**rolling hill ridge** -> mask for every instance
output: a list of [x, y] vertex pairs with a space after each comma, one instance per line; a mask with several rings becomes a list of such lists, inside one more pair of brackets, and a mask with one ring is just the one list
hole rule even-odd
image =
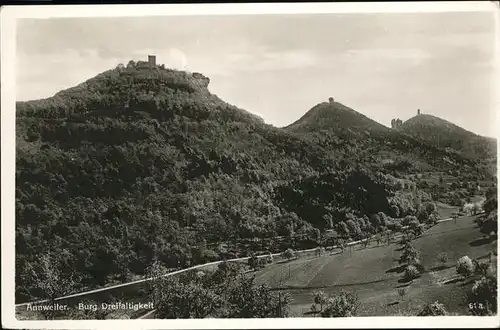
[[[383, 230], [388, 223], [367, 221], [375, 213], [391, 214], [396, 206], [401, 217], [415, 211], [432, 198], [423, 192], [407, 190], [407, 194], [393, 197], [406, 188], [389, 184], [405, 174], [428, 170], [456, 170], [477, 173], [477, 163], [473, 160], [388, 128], [339, 103], [318, 105], [295, 123], [284, 129], [268, 125], [259, 117], [225, 102], [208, 90], [210, 79], [203, 75], [167, 69], [163, 66], [150, 67], [147, 62], [130, 61], [46, 99], [17, 103], [16, 135], [16, 300], [21, 301], [37, 297], [39, 289], [26, 274], [43, 267], [38, 258], [41, 254], [52, 255], [54, 267], [80, 274], [82, 287], [93, 288], [141, 275], [154, 258], [173, 268], [246, 255], [253, 252], [317, 246], [318, 232], [330, 228], [346, 239], [359, 237], [362, 233]], [[278, 243], [273, 239], [278, 236], [287, 238]]]
[[479, 159], [490, 160], [496, 158], [496, 139], [481, 136], [466, 130], [450, 122], [435, 116], [427, 114], [419, 114], [402, 123], [398, 129], [410, 135], [418, 138], [444, 149], [449, 148], [473, 159]]

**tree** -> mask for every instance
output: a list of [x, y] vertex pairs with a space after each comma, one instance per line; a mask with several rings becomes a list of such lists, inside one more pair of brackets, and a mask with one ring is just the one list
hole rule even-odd
[[352, 235], [356, 238], [359, 238], [361, 234], [361, 229], [359, 225], [355, 220], [350, 219], [346, 221], [347, 227], [348, 225], [349, 233]]
[[441, 264], [442, 262], [442, 266], [444, 267], [448, 259], [448, 257], [446, 253], [444, 252], [442, 252], [438, 254], [437, 259]]
[[380, 227], [384, 227], [387, 226], [387, 217], [385, 213], [383, 212], [378, 212], [377, 214], [380, 220]]
[[403, 301], [404, 299], [404, 298], [408, 291], [406, 290], [408, 290], [407, 287], [402, 287], [398, 289], [398, 294], [402, 299]]
[[185, 283], [171, 277], [165, 278], [165, 293], [161, 298], [156, 308], [155, 316], [159, 318], [165, 318], [169, 319], [176, 318], [203, 318], [214, 315], [223, 302], [221, 297], [216, 294], [212, 289], [204, 287], [200, 282], [193, 280]]
[[274, 259], [272, 254], [270, 252], [265, 259], [266, 263], [269, 264], [273, 263]]
[[162, 266], [158, 259], [155, 257], [152, 262], [150, 266], [147, 267], [145, 273], [147, 278], [152, 280], [146, 281], [146, 285], [147, 291], [152, 301], [154, 306], [156, 306], [158, 302], [162, 299], [162, 295], [165, 289], [163, 286], [164, 282], [163, 280], [164, 276], [168, 271], [164, 266]]
[[421, 316], [444, 316], [448, 315], [448, 314], [443, 304], [442, 304], [437, 301], [433, 302], [435, 303], [425, 305], [425, 307], [416, 315]]
[[315, 315], [316, 314], [319, 312], [317, 308], [317, 306], [314, 302], [311, 306], [311, 313]]
[[248, 265], [255, 271], [259, 269], [259, 261], [256, 255], [252, 253], [249, 259], [248, 260]]
[[473, 315], [485, 316], [490, 315], [495, 315], [497, 312], [497, 279], [492, 274], [487, 276], [483, 276], [480, 280], [478, 280], [474, 283], [468, 295], [468, 304], [469, 312]]
[[290, 249], [286, 249], [283, 253], [283, 257], [288, 260], [292, 260], [290, 259], [294, 258], [295, 254], [293, 250], [289, 248]]
[[284, 317], [288, 315], [291, 298], [289, 294], [277, 293], [271, 291], [267, 285], [255, 286], [254, 277], [240, 280], [235, 286], [231, 288], [228, 301], [232, 306], [227, 317], [234, 318], [261, 318]]
[[487, 193], [486, 200], [483, 206], [484, 210], [487, 215], [493, 212], [497, 209], [498, 205], [496, 193], [496, 191], [488, 191]]
[[64, 296], [73, 292], [78, 282], [79, 284], [78, 278], [72, 270], [70, 270], [69, 274], [62, 271], [63, 268], [60, 262], [51, 251], [48, 251], [40, 254], [38, 268], [30, 263], [27, 263], [23, 273], [27, 278], [43, 295], [41, 298], [47, 299], [52, 308], [48, 310], [42, 310], [41, 312], [45, 318], [49, 320], [54, 319], [56, 312], [56, 298]]
[[419, 277], [420, 275], [420, 274], [416, 266], [412, 265], [408, 265], [405, 271], [404, 275], [404, 279], [407, 281], [411, 281], [414, 279]]
[[323, 311], [323, 307], [327, 301], [329, 299], [323, 291], [317, 291], [313, 293], [314, 299], [314, 304], [319, 305], [320, 307], [320, 311], [318, 312], [322, 312]]
[[344, 240], [343, 239], [339, 239], [338, 241], [338, 245], [341, 249], [342, 253], [344, 252], [346, 244]]
[[368, 233], [364, 233], [362, 236], [364, 248], [367, 248], [367, 246], [370, 242], [370, 235]]
[[395, 218], [398, 218], [400, 215], [400, 208], [396, 205], [392, 204], [390, 208], [391, 208], [391, 216]]
[[489, 268], [490, 266], [488, 262], [482, 262], [476, 259], [473, 260], [474, 266], [474, 272], [479, 275], [485, 276], [488, 274]]
[[415, 260], [419, 259], [419, 254], [410, 243], [406, 243], [403, 248], [403, 251], [401, 257], [400, 255], [399, 263], [406, 263], [410, 264], [413, 260]]
[[481, 207], [479, 203], [474, 203], [472, 207], [473, 214], [476, 215], [481, 212]]
[[390, 245], [392, 233], [392, 231], [388, 229], [384, 231], [384, 235], [387, 239], [387, 245]]
[[358, 298], [356, 294], [354, 293], [341, 292], [335, 296], [328, 299], [325, 307], [321, 314], [322, 317], [349, 317], [356, 316], [360, 304]]
[[471, 259], [467, 256], [463, 256], [457, 261], [456, 270], [457, 274], [461, 275], [463, 278], [467, 278], [473, 274], [474, 272], [474, 265]]
[[411, 223], [419, 223], [417, 218], [416, 216], [408, 215], [404, 218], [403, 217], [402, 224], [404, 226], [410, 226]]
[[373, 227], [375, 228], [379, 228], [381, 227], [381, 223], [380, 216], [377, 214], [373, 214], [370, 219], [370, 221]]
[[414, 219], [409, 222], [408, 227], [409, 231], [413, 232], [415, 236], [418, 236], [422, 234], [423, 232], [423, 227], [422, 227], [417, 219]]

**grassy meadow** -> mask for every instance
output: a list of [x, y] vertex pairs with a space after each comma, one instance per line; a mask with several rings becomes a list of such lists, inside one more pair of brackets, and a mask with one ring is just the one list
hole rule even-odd
[[[393, 243], [389, 245], [372, 243], [366, 248], [359, 246], [353, 246], [351, 251], [348, 247], [343, 253], [336, 251], [319, 257], [307, 256], [287, 262], [280, 261], [256, 272], [256, 282], [265, 283], [277, 290], [281, 288], [293, 295], [292, 312], [294, 316], [309, 316], [314, 291], [321, 290], [328, 295], [333, 295], [343, 290], [357, 293], [362, 304], [359, 312], [359, 316], [388, 315], [402, 315], [420, 310], [427, 303], [437, 301], [443, 303], [449, 312], [464, 315], [468, 314], [465, 300], [467, 289], [472, 285], [471, 281], [456, 280], [455, 263], [460, 257], [467, 255], [472, 258], [487, 258], [487, 253], [496, 249], [496, 243], [483, 239], [474, 221], [475, 217], [462, 217], [456, 221], [446, 221], [438, 224], [428, 230], [420, 237], [411, 243], [420, 254], [420, 259], [425, 269], [422, 275], [411, 283], [403, 283], [402, 276], [405, 267], [399, 265], [400, 245]], [[437, 255], [443, 252], [447, 254], [448, 260], [443, 264], [437, 260]], [[398, 292], [400, 288], [405, 288], [407, 294], [400, 296]], [[491, 260], [496, 269], [496, 256]], [[448, 208], [442, 210], [448, 213]]]

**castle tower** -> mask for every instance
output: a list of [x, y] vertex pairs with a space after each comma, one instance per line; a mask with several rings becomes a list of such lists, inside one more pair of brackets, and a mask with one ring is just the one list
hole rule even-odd
[[329, 97], [329, 103], [333, 103], [334, 102], [334, 98], [333, 97]]
[[420, 109], [417, 110], [417, 115], [420, 115]]
[[148, 62], [150, 67], [155, 67], [156, 65], [156, 56], [154, 55], [148, 55]]

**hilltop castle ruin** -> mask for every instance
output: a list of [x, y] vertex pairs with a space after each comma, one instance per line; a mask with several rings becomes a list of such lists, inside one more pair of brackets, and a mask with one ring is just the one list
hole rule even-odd
[[156, 65], [156, 56], [154, 55], [148, 55], [148, 63], [150, 67], [155, 67]]
[[[403, 121], [401, 119], [397, 118], [393, 118], [391, 121], [391, 128], [396, 129], [401, 127], [403, 123]], [[417, 109], [417, 116], [421, 114], [421, 110], [419, 109]]]

